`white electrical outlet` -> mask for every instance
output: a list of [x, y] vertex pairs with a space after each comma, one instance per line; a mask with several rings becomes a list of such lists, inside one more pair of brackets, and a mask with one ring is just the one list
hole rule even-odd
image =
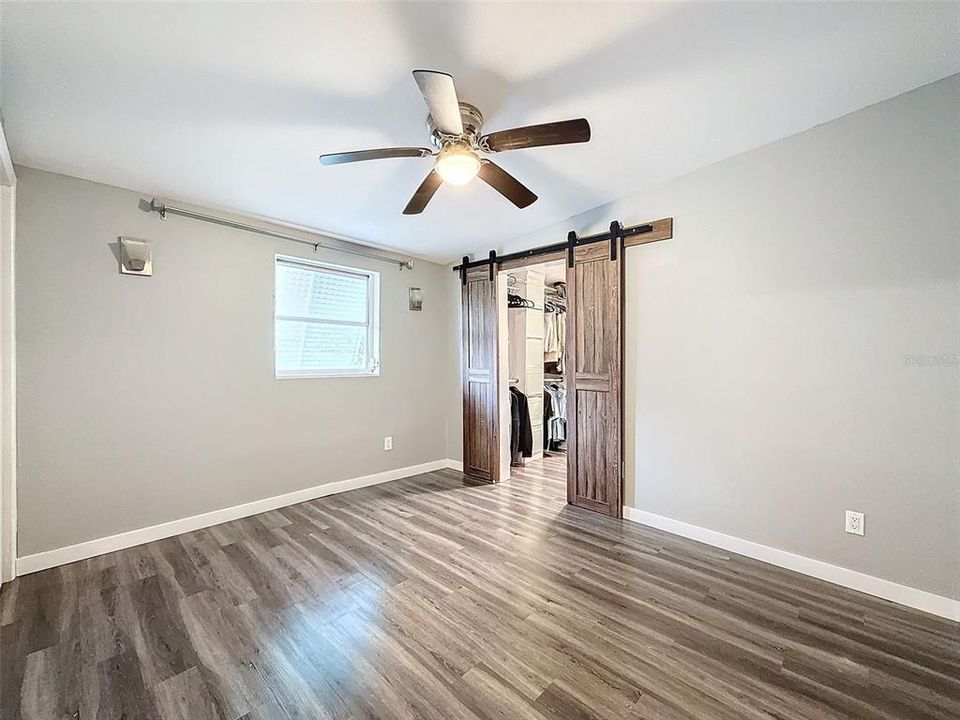
[[845, 516], [845, 532], [861, 536], [864, 536], [864, 514], [856, 511], [846, 511]]
[[392, 436], [385, 436], [384, 439], [384, 451], [388, 451], [392, 450], [393, 445], [393, 441]]

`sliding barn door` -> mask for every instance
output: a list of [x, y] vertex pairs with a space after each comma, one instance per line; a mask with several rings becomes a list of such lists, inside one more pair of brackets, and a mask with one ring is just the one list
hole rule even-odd
[[462, 343], [463, 425], [463, 470], [465, 474], [496, 482], [500, 480], [498, 391], [497, 376], [498, 343], [497, 324], [496, 283], [490, 280], [487, 267], [468, 272], [466, 284], [462, 287], [462, 315], [463, 339]]
[[566, 349], [568, 490], [568, 503], [617, 517], [622, 517], [622, 459], [623, 437], [622, 388], [622, 326], [623, 282], [622, 247], [618, 248], [617, 259], [611, 261], [609, 243], [597, 243], [576, 248], [573, 267], [567, 269], [567, 289], [568, 301]]

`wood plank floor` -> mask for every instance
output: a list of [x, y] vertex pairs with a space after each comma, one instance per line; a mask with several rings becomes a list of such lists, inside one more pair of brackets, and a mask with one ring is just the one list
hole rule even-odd
[[483, 719], [595, 718], [698, 719], [960, 718], [960, 626], [665, 533], [565, 506], [562, 457], [528, 465], [517, 478], [499, 486], [475, 485], [454, 471], [442, 471], [302, 504], [20, 578], [0, 592], [0, 718], [170, 720], [330, 718]]

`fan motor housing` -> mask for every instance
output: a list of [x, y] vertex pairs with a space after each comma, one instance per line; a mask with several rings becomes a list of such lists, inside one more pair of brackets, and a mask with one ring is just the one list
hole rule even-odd
[[[480, 135], [483, 123], [483, 117], [479, 109], [469, 103], [459, 102], [460, 115], [464, 130], [463, 137], [472, 147], [476, 146], [477, 139]], [[427, 125], [433, 145], [441, 148], [452, 139], [440, 132], [436, 127], [432, 117], [427, 115]]]

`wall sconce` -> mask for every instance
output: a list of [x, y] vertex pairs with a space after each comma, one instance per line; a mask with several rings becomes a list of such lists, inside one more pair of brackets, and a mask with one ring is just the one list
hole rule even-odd
[[147, 276], [152, 276], [152, 254], [149, 241], [126, 237], [119, 237], [119, 246], [120, 274]]

